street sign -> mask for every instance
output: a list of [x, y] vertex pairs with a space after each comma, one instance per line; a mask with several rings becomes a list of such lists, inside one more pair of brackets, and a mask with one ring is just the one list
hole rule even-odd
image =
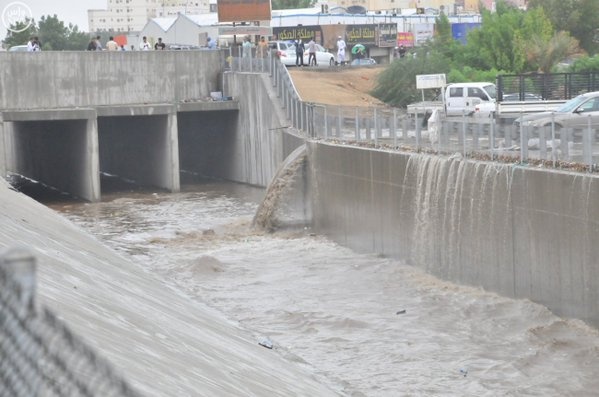
[[446, 74], [430, 74], [428, 75], [416, 75], [416, 83], [417, 89], [441, 88], [446, 85]]

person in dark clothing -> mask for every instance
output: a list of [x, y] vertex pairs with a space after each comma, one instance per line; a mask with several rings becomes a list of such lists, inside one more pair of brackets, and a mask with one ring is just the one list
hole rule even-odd
[[301, 39], [298, 39], [296, 43], [296, 66], [304, 66], [303, 58], [305, 50], [305, 46]]
[[92, 38], [89, 43], [87, 47], [87, 51], [95, 51], [97, 50], [97, 46], [96, 39], [94, 38]]
[[165, 50], [166, 45], [165, 44], [162, 40], [162, 38], [158, 38], [158, 41], [155, 43], [154, 48], [156, 50]]

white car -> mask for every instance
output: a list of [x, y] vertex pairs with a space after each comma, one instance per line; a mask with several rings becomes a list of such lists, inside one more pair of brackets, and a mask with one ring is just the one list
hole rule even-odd
[[[296, 66], [296, 47], [293, 42], [279, 41], [269, 42], [269, 46], [272, 51], [276, 51], [276, 54], [283, 64], [287, 66]], [[316, 44], [316, 63], [320, 66], [331, 66], [335, 65], [335, 58], [333, 54], [328, 52], [325, 48], [318, 44]], [[308, 66], [309, 54], [307, 48], [306, 49], [303, 56], [303, 61], [304, 65]]]
[[270, 50], [275, 52], [277, 58], [281, 60], [284, 65], [289, 66], [295, 65], [296, 55], [295, 46], [293, 42], [279, 41], [274, 41], [269, 43]]
[[[316, 62], [318, 66], [335, 66], [335, 58], [333, 54], [319, 44], [316, 44]], [[306, 50], [304, 53], [304, 64], [307, 65], [309, 58], [309, 54], [306, 43]]]

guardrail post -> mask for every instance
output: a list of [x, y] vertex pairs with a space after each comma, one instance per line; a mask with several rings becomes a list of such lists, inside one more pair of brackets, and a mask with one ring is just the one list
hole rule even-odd
[[300, 124], [300, 130], [304, 131], [307, 129], [306, 126], [306, 121], [307, 121], [305, 113], [306, 109], [305, 103], [301, 100], [298, 100], [299, 106]]
[[355, 109], [355, 137], [356, 141], [359, 141], [360, 139], [360, 129], [359, 120], [360, 122], [359, 115], [359, 109], [357, 106]]
[[329, 135], [329, 123], [328, 116], [327, 107], [328, 106], [324, 105], [324, 138], [327, 139], [328, 139]]
[[569, 161], [570, 161], [569, 140], [570, 140], [571, 130], [570, 128], [562, 128], [560, 132], [561, 137], [560, 135], [561, 148], [564, 160]]
[[462, 127], [461, 142], [463, 153], [464, 158], [466, 158], [467, 151], [466, 148], [466, 114], [464, 110], [463, 112], [462, 123]]
[[391, 132], [393, 140], [393, 146], [396, 147], [397, 147], [397, 109], [395, 108], [393, 108], [393, 120], [391, 126]]
[[19, 317], [26, 318], [36, 312], [36, 260], [32, 253], [27, 249], [23, 247], [15, 247], [7, 250], [0, 255], [0, 268], [5, 278], [5, 282], [11, 282], [18, 287], [18, 295], [14, 297], [19, 306], [16, 310]]
[[374, 134], [374, 142], [376, 146], [378, 146], [379, 132], [379, 124], [377, 108], [373, 108], [373, 114]]
[[337, 109], [337, 137], [340, 138], [342, 137], [342, 111], [341, 106], [338, 106]]
[[592, 148], [592, 138], [593, 136], [591, 115], [589, 113], [588, 117], [586, 133], [583, 133], [583, 157], [584, 161], [588, 166], [589, 173], [593, 171]]
[[547, 144], [546, 133], [547, 127], [541, 127], [539, 130], [539, 145], [540, 157], [542, 160], [546, 160], [547, 156]]
[[495, 157], [495, 140], [496, 120], [494, 119], [491, 120], [489, 135], [489, 147], [491, 160], [494, 161]]
[[529, 126], [523, 127], [521, 122], [520, 127], [521, 132], [520, 139], [521, 146], [520, 149], [520, 163], [527, 163], [528, 161], [528, 139], [530, 127]]
[[553, 168], [556, 168], [557, 157], [557, 153], [556, 152], [557, 146], [555, 140], [556, 139], [555, 134], [555, 115], [552, 111], [551, 122], [551, 139], [552, 145], [551, 143], [552, 149], [552, 162]]

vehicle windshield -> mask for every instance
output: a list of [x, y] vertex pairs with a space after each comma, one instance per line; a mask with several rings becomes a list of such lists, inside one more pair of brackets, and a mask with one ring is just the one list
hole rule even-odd
[[583, 96], [578, 96], [568, 101], [558, 108], [557, 107], [556, 112], [565, 113], [571, 112], [587, 100], [587, 98]]
[[496, 89], [495, 85], [491, 85], [493, 84], [485, 86], [483, 88], [488, 94], [491, 98], [492, 99], [496, 99]]

